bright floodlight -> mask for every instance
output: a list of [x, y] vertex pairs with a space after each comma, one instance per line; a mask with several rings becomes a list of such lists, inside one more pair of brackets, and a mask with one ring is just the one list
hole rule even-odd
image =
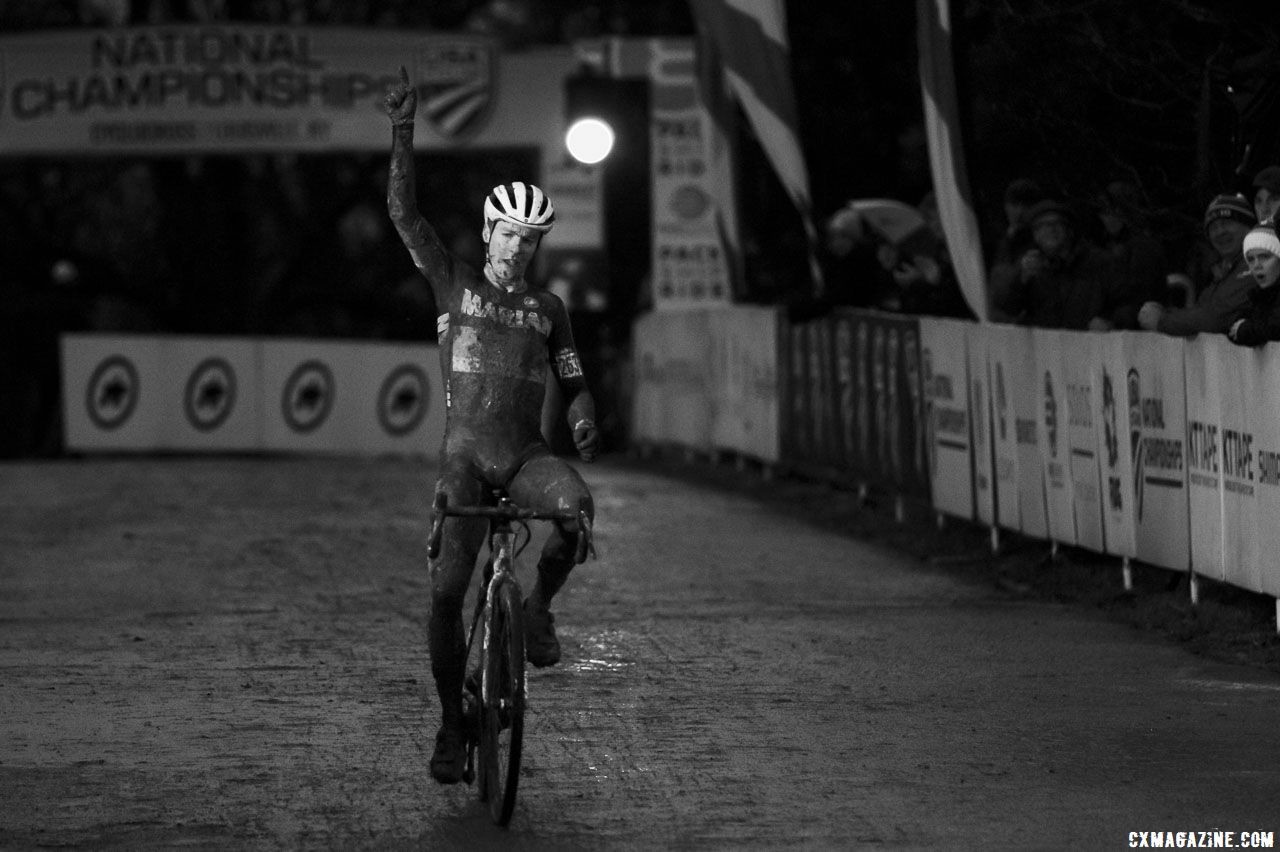
[[566, 134], [565, 141], [570, 154], [577, 160], [585, 164], [594, 164], [603, 160], [611, 151], [615, 138], [612, 128], [603, 120], [593, 117], [585, 117], [575, 121], [569, 128]]

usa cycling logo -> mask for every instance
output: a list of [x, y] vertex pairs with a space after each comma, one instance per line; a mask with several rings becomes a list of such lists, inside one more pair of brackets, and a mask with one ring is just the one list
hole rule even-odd
[[92, 422], [104, 431], [114, 430], [127, 421], [137, 406], [140, 394], [139, 374], [134, 364], [124, 356], [114, 355], [105, 359], [95, 368], [87, 384], [85, 401], [87, 414]]
[[281, 401], [284, 420], [290, 429], [301, 434], [312, 432], [326, 420], [332, 408], [335, 392], [335, 382], [331, 369], [325, 364], [317, 360], [309, 360], [297, 366], [290, 375], [285, 383]]
[[418, 90], [422, 99], [421, 113], [434, 131], [446, 140], [455, 141], [475, 135], [488, 118], [493, 102], [495, 57], [492, 44], [487, 39], [458, 37], [430, 40], [418, 57]]
[[199, 363], [188, 378], [184, 394], [184, 411], [188, 421], [197, 431], [208, 432], [215, 430], [225, 422], [233, 411], [236, 400], [236, 377], [233, 367], [223, 358], [213, 357]]
[[404, 364], [391, 371], [383, 382], [378, 395], [377, 408], [379, 423], [388, 434], [398, 437], [408, 434], [420, 424], [426, 415], [429, 398], [429, 386], [425, 372], [414, 364]]

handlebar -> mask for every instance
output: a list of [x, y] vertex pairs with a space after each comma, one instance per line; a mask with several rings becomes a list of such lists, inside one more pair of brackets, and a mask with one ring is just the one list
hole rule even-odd
[[591, 523], [586, 511], [559, 510], [548, 512], [541, 512], [519, 507], [504, 499], [496, 506], [449, 506], [446, 495], [437, 492], [433, 502], [433, 524], [428, 546], [428, 558], [435, 559], [439, 554], [443, 530], [443, 522], [446, 517], [483, 517], [491, 520], [512, 521], [542, 520], [576, 524], [578, 533], [575, 551], [575, 562], [581, 564], [588, 554], [595, 556]]

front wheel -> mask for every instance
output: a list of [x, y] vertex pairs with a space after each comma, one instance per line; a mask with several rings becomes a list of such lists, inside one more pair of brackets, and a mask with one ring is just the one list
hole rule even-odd
[[479, 788], [481, 798], [487, 801], [492, 818], [498, 826], [508, 825], [514, 810], [520, 768], [525, 704], [525, 650], [523, 614], [518, 587], [511, 580], [501, 579], [486, 626], [488, 633], [488, 652], [485, 658], [485, 675], [482, 687], [479, 754], [482, 779]]

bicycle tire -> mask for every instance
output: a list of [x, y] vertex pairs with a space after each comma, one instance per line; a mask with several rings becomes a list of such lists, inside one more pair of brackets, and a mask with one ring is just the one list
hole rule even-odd
[[486, 801], [493, 821], [500, 826], [508, 825], [514, 810], [520, 772], [525, 704], [525, 651], [523, 613], [518, 586], [513, 580], [502, 578], [485, 629], [489, 631], [489, 645], [485, 663], [490, 695], [482, 701], [479, 750], [481, 779], [479, 794], [482, 801]]

